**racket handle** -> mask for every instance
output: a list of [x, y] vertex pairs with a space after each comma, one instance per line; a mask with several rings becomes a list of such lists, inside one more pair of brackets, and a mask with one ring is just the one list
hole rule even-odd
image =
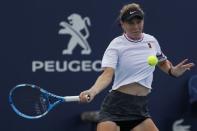
[[64, 101], [69, 102], [74, 102], [77, 101], [75, 102], [79, 101], [80, 101], [80, 100], [79, 96], [67, 96], [63, 98], [66, 100]]

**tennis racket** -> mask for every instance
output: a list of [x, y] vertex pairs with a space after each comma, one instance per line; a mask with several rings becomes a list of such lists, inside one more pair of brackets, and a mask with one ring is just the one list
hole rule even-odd
[[76, 102], [80, 101], [79, 96], [59, 96], [49, 92], [35, 85], [29, 84], [19, 84], [10, 90], [9, 97], [9, 102], [12, 108], [19, 116], [29, 119], [36, 119], [40, 118], [44, 116], [52, 109], [59, 104], [65, 102]]

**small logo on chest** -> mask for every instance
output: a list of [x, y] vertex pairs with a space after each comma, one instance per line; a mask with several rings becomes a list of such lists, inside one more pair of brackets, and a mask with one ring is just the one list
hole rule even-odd
[[149, 42], [148, 44], [148, 47], [151, 48], [152, 48], [152, 46]]

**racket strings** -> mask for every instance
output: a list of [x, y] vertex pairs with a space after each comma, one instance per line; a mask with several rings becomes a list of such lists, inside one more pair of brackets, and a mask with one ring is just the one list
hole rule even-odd
[[13, 93], [12, 97], [14, 105], [16, 106], [16, 108], [25, 114], [33, 116], [40, 115], [47, 111], [50, 105], [50, 102], [48, 96], [44, 94], [39, 90], [35, 88], [27, 87], [29, 88], [26, 87], [19, 89], [14, 92]]

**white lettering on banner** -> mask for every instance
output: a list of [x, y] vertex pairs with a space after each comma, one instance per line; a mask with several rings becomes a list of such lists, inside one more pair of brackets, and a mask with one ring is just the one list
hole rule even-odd
[[89, 61], [91, 60], [73, 60], [71, 61], [33, 61], [32, 64], [32, 72], [42, 71], [49, 72], [64, 72], [68, 71], [73, 72], [89, 72], [93, 71], [100, 72], [102, 70], [101, 67], [101, 60]]
[[[66, 55], [72, 58], [73, 53], [74, 55], [74, 49], [78, 46], [82, 47], [81, 48], [81, 55], [84, 56], [90, 55], [92, 52], [92, 50], [88, 41], [88, 39], [90, 36], [89, 28], [91, 25], [91, 21], [89, 17], [88, 16], [84, 17], [83, 18], [80, 14], [74, 13], [73, 13], [68, 16], [66, 20], [59, 22], [60, 27], [61, 27], [58, 32], [59, 35], [63, 35], [70, 36], [68, 41], [67, 37], [65, 37], [68, 42], [62, 52], [62, 55]], [[47, 72], [68, 72], [66, 71], [73, 72], [92, 72], [90, 71], [100, 72], [101, 70], [101, 60], [79, 60], [73, 59], [69, 61], [63, 61], [55, 60], [51, 59], [53, 60], [46, 60], [40, 61], [38, 60], [32, 61], [32, 72], [40, 72], [38, 71]]]
[[39, 69], [42, 69], [44, 66], [43, 62], [39, 61], [33, 61], [32, 64], [32, 72], [34, 72]]
[[45, 67], [45, 71], [46, 70], [49, 72], [54, 72], [54, 61], [46, 61], [45, 64], [44, 69]]

